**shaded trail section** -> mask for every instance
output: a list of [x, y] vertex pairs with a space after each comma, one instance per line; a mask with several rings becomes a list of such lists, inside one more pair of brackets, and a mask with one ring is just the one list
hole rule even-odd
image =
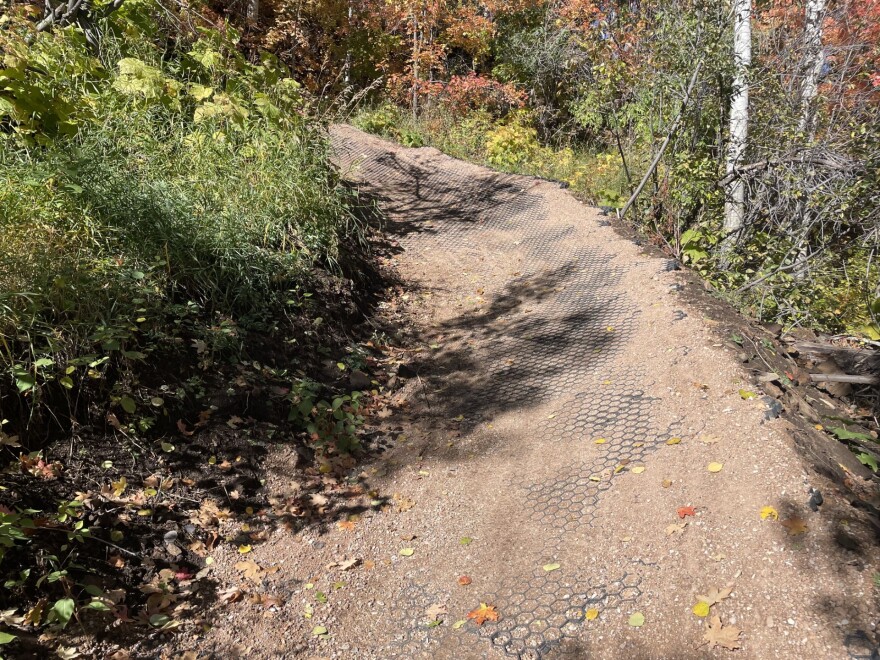
[[[418, 377], [408, 380], [409, 409], [388, 422], [409, 435], [370, 468], [377, 491], [394, 494], [392, 507], [364, 515], [350, 535], [330, 529], [319, 543], [296, 545], [277, 538], [259, 551], [298, 568], [298, 585], [326, 571], [341, 556], [369, 560], [370, 567], [345, 573], [346, 586], [308, 621], [286, 623], [292, 634], [269, 643], [264, 652], [338, 658], [716, 658], [703, 639], [706, 621], [690, 612], [696, 594], [736, 582], [733, 597], [713, 605], [711, 613], [742, 629], [740, 657], [873, 657], [876, 598], [865, 584], [877, 554], [863, 545], [858, 557], [836, 548], [833, 504], [808, 520], [810, 533], [794, 539], [780, 524], [761, 522], [757, 512], [771, 503], [784, 516], [809, 516], [802, 497], [808, 478], [782, 425], [766, 424], [761, 407], [736, 395], [743, 375], [732, 353], [673, 291], [677, 274], [614, 233], [599, 215], [547, 181], [499, 173], [451, 159], [432, 149], [403, 149], [343, 125], [331, 128], [334, 159], [345, 177], [377, 201], [402, 249], [395, 262], [408, 284], [424, 350], [414, 352]], [[493, 605], [500, 617], [479, 626], [465, 616], [482, 602]], [[695, 515], [683, 521], [676, 512], [682, 506], [694, 506]], [[309, 635], [316, 622], [331, 633], [328, 637]], [[473, 578], [469, 586], [458, 585], [460, 574]], [[705, 467], [716, 460], [724, 466], [720, 472]]]

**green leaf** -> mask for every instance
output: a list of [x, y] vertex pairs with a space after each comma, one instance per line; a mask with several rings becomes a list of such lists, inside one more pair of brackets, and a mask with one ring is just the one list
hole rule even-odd
[[136, 410], [136, 403], [130, 396], [125, 396], [120, 399], [120, 404], [124, 411], [129, 414], [133, 414]]
[[103, 602], [99, 600], [93, 600], [86, 605], [84, 608], [99, 611], [109, 611], [110, 608]]
[[873, 438], [867, 434], [858, 432], [850, 431], [843, 427], [837, 427], [829, 429], [839, 440], [850, 440], [852, 439], [868, 441], [873, 441]]
[[866, 453], [861, 453], [857, 455], [857, 459], [863, 464], [870, 468], [873, 472], [877, 472], [880, 467], [876, 458], [870, 454]]
[[8, 633], [0, 632], [0, 645], [8, 644], [16, 639], [17, 637]]
[[171, 620], [168, 615], [159, 613], [160, 614], [154, 614], [149, 618], [149, 622], [152, 627], [160, 628], [168, 624]]
[[61, 378], [60, 377], [59, 382], [65, 389], [71, 389], [75, 386], [72, 380], [69, 376], [65, 376]]
[[36, 385], [35, 377], [31, 374], [24, 373], [26, 374], [20, 374], [16, 376], [16, 386], [20, 393], [24, 393], [32, 389]]
[[68, 624], [75, 611], [75, 601], [70, 598], [64, 598], [55, 602], [50, 611], [50, 614], [54, 615], [54, 619], [58, 621], [62, 628], [65, 628]]

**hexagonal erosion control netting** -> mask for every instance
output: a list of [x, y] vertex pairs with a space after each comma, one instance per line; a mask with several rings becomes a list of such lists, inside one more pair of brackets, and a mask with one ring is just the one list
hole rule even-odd
[[[472, 168], [435, 166], [416, 152], [392, 152], [372, 141], [336, 135], [333, 149], [342, 168], [355, 170], [363, 188], [378, 198], [402, 244], [415, 256], [437, 251], [455, 256], [471, 272], [480, 272], [480, 260], [468, 258], [475, 244], [504, 253], [514, 246], [524, 257], [521, 274], [493, 296], [488, 313], [471, 315], [456, 327], [485, 352], [483, 380], [475, 384], [469, 374], [446, 374], [446, 414], [487, 415], [523, 402], [562, 402], [558, 413], [540, 424], [543, 439], [573, 447], [601, 436], [606, 441], [591, 448], [592, 460], [577, 462], [544, 482], [510, 484], [511, 496], [523, 502], [522, 515], [546, 530], [544, 547], [537, 550], [550, 557], [575, 533], [593, 526], [597, 506], [624, 465], [643, 460], [669, 437], [669, 429], [657, 429], [650, 412], [657, 401], [645, 394], [642, 373], [619, 365], [620, 354], [634, 333], [638, 319], [637, 309], [619, 285], [626, 269], [597, 248], [576, 244], [574, 228], [550, 223], [541, 198], [526, 191], [529, 179], [488, 172], [476, 177]], [[399, 638], [380, 651], [385, 657], [430, 657], [432, 648], [443, 641], [443, 649], [472, 647], [474, 638], [514, 658], [541, 658], [563, 638], [580, 630], [587, 609], [612, 609], [639, 599], [642, 564], [634, 564], [632, 570], [609, 582], [597, 583], [590, 574], [574, 577], [562, 571], [547, 572], [538, 567], [534, 573], [510, 577], [498, 587], [492, 601], [503, 615], [500, 621], [454, 631], [446, 625], [432, 627], [404, 613], [398, 625]], [[423, 612], [426, 606], [445, 600], [441, 589], [424, 582], [404, 590], [397, 599], [399, 613]], [[520, 300], [529, 299], [528, 314], [520, 310]]]

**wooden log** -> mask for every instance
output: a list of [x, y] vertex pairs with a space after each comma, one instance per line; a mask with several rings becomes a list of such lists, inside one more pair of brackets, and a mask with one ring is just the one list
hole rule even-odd
[[834, 382], [858, 384], [877, 384], [879, 379], [874, 376], [843, 374], [834, 374], [812, 373], [810, 375], [811, 380], [815, 382]]

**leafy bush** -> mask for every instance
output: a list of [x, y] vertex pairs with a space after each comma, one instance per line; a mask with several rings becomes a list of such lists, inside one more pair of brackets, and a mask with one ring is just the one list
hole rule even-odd
[[[205, 30], [184, 49], [164, 58], [127, 17], [117, 16], [129, 42], [114, 42], [118, 59], [105, 65], [90, 54], [74, 30], [39, 35], [30, 47], [6, 34], [0, 43], [13, 67], [2, 72], [9, 84], [0, 99], [0, 119], [4, 128], [0, 157], [0, 405], [25, 447], [52, 430], [110, 407], [119, 419], [142, 419], [142, 429], [152, 424], [155, 394], [139, 385], [136, 373], [156, 370], [172, 354], [187, 362], [237, 354], [249, 331], [266, 331], [286, 321], [288, 304], [309, 281], [311, 267], [337, 268], [344, 239], [358, 236], [359, 228], [349, 210], [349, 194], [339, 184], [329, 162], [324, 130], [304, 114], [305, 97], [272, 57], [251, 65], [236, 51], [231, 36]], [[39, 105], [53, 93], [55, 102]]]
[[519, 122], [513, 122], [496, 128], [487, 135], [486, 148], [486, 158], [491, 165], [503, 169], [514, 169], [531, 162], [540, 150], [536, 130]]

